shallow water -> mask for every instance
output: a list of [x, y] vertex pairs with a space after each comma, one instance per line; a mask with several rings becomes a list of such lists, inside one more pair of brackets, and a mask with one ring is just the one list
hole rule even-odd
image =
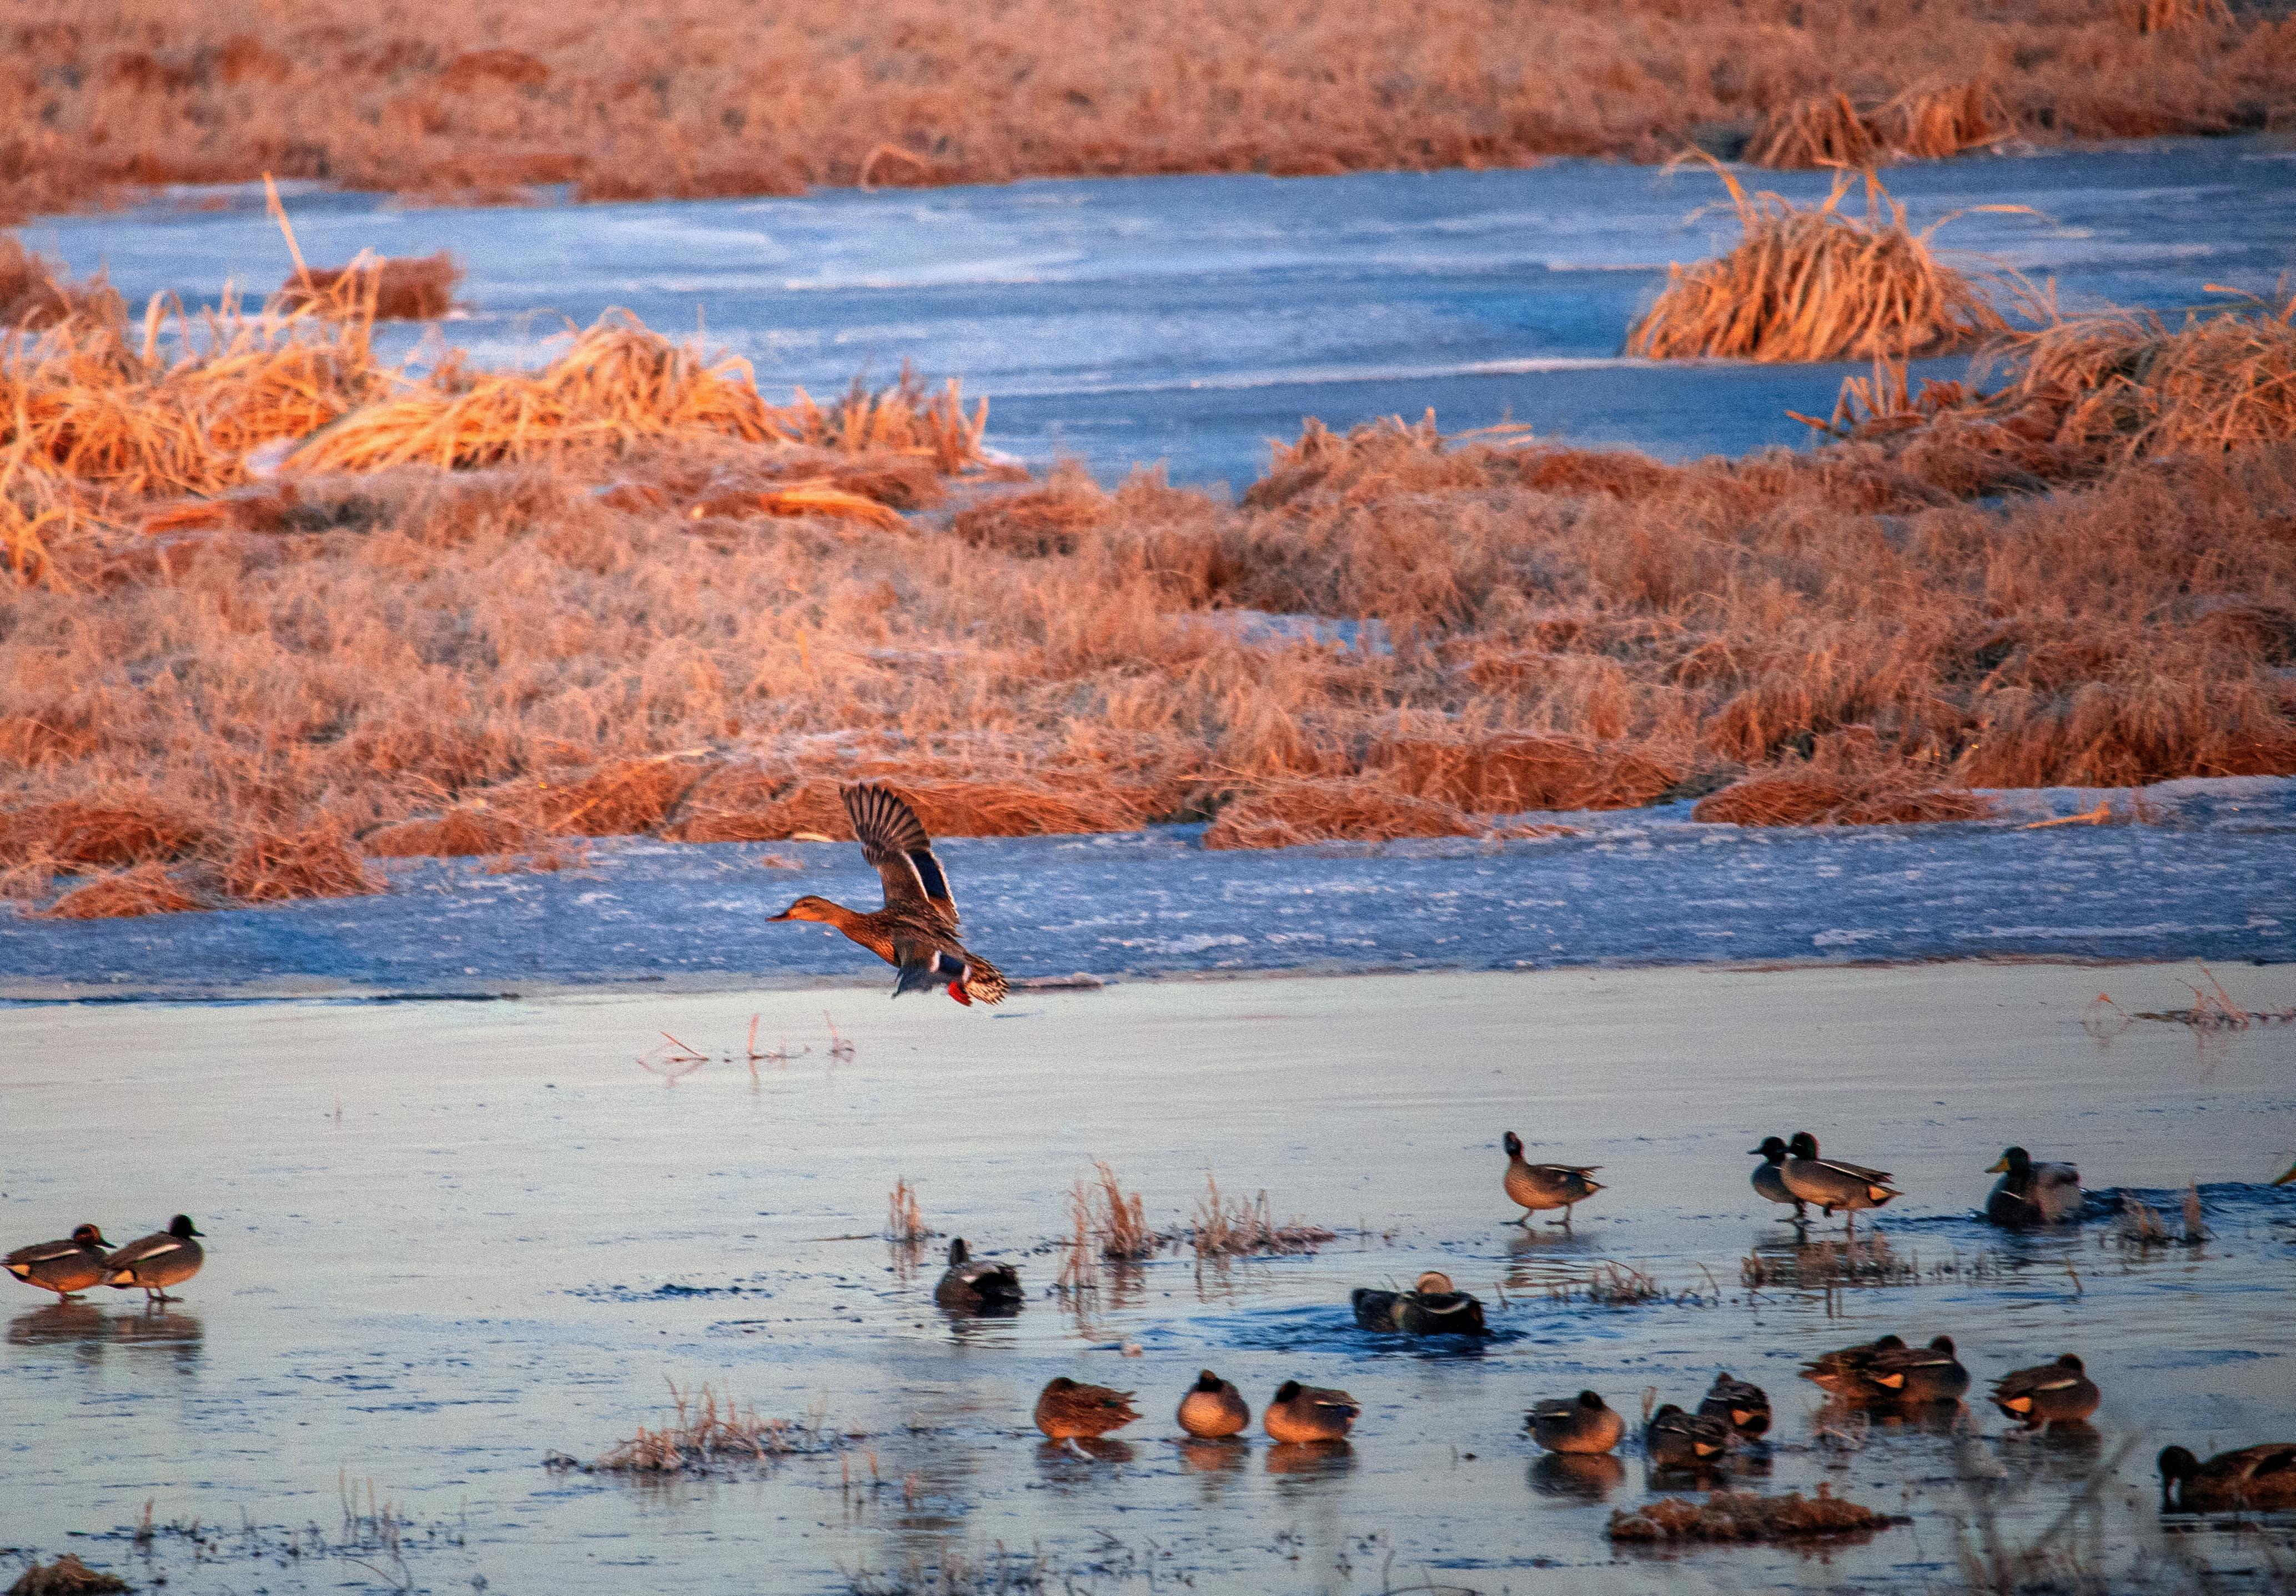
[[[622, 305], [666, 332], [695, 327], [754, 362], [764, 388], [837, 391], [862, 368], [885, 380], [906, 359], [992, 397], [991, 443], [1032, 461], [1073, 451], [1106, 476], [1161, 458], [1176, 481], [1249, 482], [1266, 466], [1267, 439], [1293, 437], [1307, 415], [1336, 425], [1433, 407], [1447, 430], [1514, 419], [1574, 443], [1633, 445], [1672, 459], [1808, 439], [1784, 410], [1828, 415], [1848, 366], [1632, 362], [1618, 358], [1627, 326], [1662, 284], [1669, 261], [1698, 259], [1735, 242], [1728, 213], [1689, 217], [1722, 196], [1710, 177], [1589, 160], [1559, 160], [1526, 170], [1278, 179], [1244, 176], [1072, 181], [763, 200], [491, 210], [400, 210], [375, 195], [290, 193], [299, 237], [314, 261], [453, 249], [468, 264], [471, 313], [451, 333], [482, 363], [540, 358], [539, 335]], [[1952, 222], [1939, 242], [2055, 282], [2062, 302], [2178, 307], [2202, 300], [2204, 283], [2263, 294], [2296, 265], [2296, 153], [2267, 138], [2185, 140], [1907, 166], [1885, 175], [1916, 226], [1973, 205], [2030, 205], [2045, 216], [1977, 213]], [[233, 281], [259, 298], [291, 269], [258, 188], [184, 191], [175, 205], [38, 222], [25, 237], [82, 271], [102, 264], [134, 303], [164, 289], [199, 305]], [[1825, 194], [1824, 175], [1747, 173], [1750, 182], [1808, 202]], [[1960, 375], [1965, 361], [1923, 362], [1915, 374]]]
[[[355, 1589], [403, 1572], [372, 1532], [346, 1557], [286, 1559], [289, 1529], [342, 1533], [341, 1477], [401, 1508], [403, 1571], [415, 1587], [622, 1592], [674, 1576], [694, 1589], [842, 1590], [845, 1570], [1026, 1548], [1106, 1589], [1187, 1574], [1201, 1589], [1376, 1589], [1422, 1578], [1482, 1590], [1647, 1589], [1648, 1559], [1611, 1555], [1605, 1516], [1650, 1493], [1643, 1458], [1624, 1450], [1615, 1478], [1564, 1474], [1517, 1433], [1527, 1403], [1591, 1385], [1631, 1412], [1645, 1386], [1687, 1402], [1724, 1366], [1772, 1391], [1779, 1445], [1757, 1488], [1833, 1487], [1915, 1520], [1815, 1561], [1788, 1550], [1705, 1547], [1669, 1565], [1685, 1588], [1936, 1588], [1989, 1506], [2012, 1540], [2032, 1538], [2106, 1468], [2064, 1543], [2114, 1568], [2160, 1545], [2148, 1459], [2168, 1439], [2210, 1450], [2296, 1432], [2288, 1330], [2296, 1189], [2259, 1187], [2296, 1156], [2296, 1030], [2265, 1026], [2210, 1041], [2157, 1022], [2083, 1028], [2100, 987], [2130, 1011], [2187, 1006], [2183, 968], [1952, 966], [1789, 972], [1589, 971], [1127, 985], [1093, 993], [1019, 993], [1001, 1015], [837, 993], [585, 995], [488, 1005], [48, 1008], [6, 1012], [0, 1106], [13, 1148], [0, 1233], [29, 1240], [87, 1218], [129, 1236], [183, 1208], [208, 1232], [209, 1263], [176, 1306], [149, 1319], [117, 1295], [61, 1312], [15, 1289], [0, 1367], [5, 1545], [81, 1555], [178, 1591]], [[934, 1267], [872, 1238], [896, 1178], [916, 1183], [930, 1222], [1020, 1262], [1032, 1294], [1052, 1284], [1068, 1186], [1106, 1157], [1160, 1225], [1182, 1221], [1205, 1178], [1344, 1233], [1317, 1255], [1199, 1271], [1182, 1255], [1103, 1279], [1084, 1321], [1040, 1294], [1011, 1320], [952, 1321], [930, 1305]], [[1875, 1427], [1857, 1450], [1818, 1450], [1797, 1358], [1887, 1330], [1956, 1336], [1976, 1378], [2079, 1349], [2107, 1393], [2093, 1442], [2043, 1446], [1974, 1408], [1948, 1427]], [[1741, 1260], [1805, 1261], [1746, 1183], [1755, 1139], [1806, 1124], [1837, 1155], [1893, 1167], [1907, 1194], [1874, 1224], [1914, 1283], [1824, 1294], [1741, 1287]], [[763, 1411], [868, 1433], [848, 1455], [650, 1485], [543, 1468], [552, 1450], [590, 1459], [663, 1414], [666, 1380], [718, 1383]], [[2123, 1251], [2101, 1222], [2061, 1237], [2001, 1238], [1969, 1219], [2006, 1140], [2079, 1161], [2092, 1187], [2203, 1188], [2213, 1238], [2204, 1247]], [[1366, 1407], [1351, 1449], [1334, 1456], [1176, 1448], [1170, 1408], [1204, 1364], [1238, 1380], [1256, 1411], [1283, 1377], [1348, 1387]], [[1390, 1343], [1347, 1327], [1348, 1287], [1403, 1281], [1429, 1266], [1482, 1296], [1504, 1335], [1477, 1352]], [[1026, 1417], [1037, 1387], [1058, 1372], [1142, 1392], [1121, 1454], [1090, 1461], [1044, 1450]], [[1546, 1156], [1601, 1164], [1608, 1183], [1565, 1235], [1508, 1225], [1496, 1142], [1512, 1127]], [[637, 1063], [668, 1031], [714, 1055], [740, 1050], [750, 1015], [796, 1057], [758, 1068], [718, 1057], [673, 1082]], [[1605, 1309], [1548, 1295], [1609, 1259], [1702, 1300]], [[2172, 1537], [2178, 1555], [2254, 1568], [2259, 1537], [2209, 1526]], [[2242, 969], [2240, 994], [2259, 1009], [2296, 1004], [2296, 966]], [[124, 1534], [150, 1501], [155, 1522], [226, 1527], [155, 1537], [147, 1562]], [[824, 1004], [854, 1054], [829, 1056]]]

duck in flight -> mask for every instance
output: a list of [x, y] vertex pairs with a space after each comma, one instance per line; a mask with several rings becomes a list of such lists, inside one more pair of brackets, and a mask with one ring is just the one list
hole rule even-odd
[[945, 981], [949, 996], [961, 1004], [996, 1004], [1009, 991], [1007, 980], [993, 965], [970, 953], [957, 939], [958, 911], [927, 832], [906, 801], [885, 786], [865, 784], [843, 786], [840, 794], [866, 861], [879, 870], [883, 884], [884, 906], [874, 911], [859, 911], [815, 895], [801, 896], [773, 920], [811, 920], [832, 926], [853, 942], [897, 967], [895, 997]]

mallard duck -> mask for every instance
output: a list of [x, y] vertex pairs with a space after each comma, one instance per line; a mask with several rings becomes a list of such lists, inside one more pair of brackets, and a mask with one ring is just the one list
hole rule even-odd
[[1858, 1372], [1858, 1388], [1851, 1394], [1863, 1394], [1870, 1400], [1892, 1402], [1910, 1406], [1956, 1402], [1970, 1386], [1970, 1375], [1958, 1360], [1952, 1337], [1939, 1334], [1924, 1348], [1900, 1347], [1881, 1351]]
[[1788, 1155], [1787, 1143], [1774, 1135], [1767, 1138], [1758, 1148], [1749, 1150], [1751, 1155], [1761, 1156], [1765, 1162], [1756, 1167], [1751, 1177], [1751, 1185], [1758, 1194], [1772, 1202], [1792, 1205], [1797, 1221], [1806, 1219], [1806, 1203], [1787, 1189], [1783, 1177], [1782, 1167]]
[[2035, 1162], [2024, 1148], [2012, 1145], [1987, 1172], [2000, 1174], [1987, 1200], [1986, 1217], [1994, 1224], [2009, 1227], [2061, 1223], [2078, 1217], [2083, 1203], [2079, 1170], [2071, 1164]]
[[884, 906], [875, 911], [858, 911], [812, 894], [802, 896], [772, 919], [824, 922], [898, 968], [894, 997], [947, 980], [948, 995], [961, 1004], [996, 1004], [1008, 993], [1008, 981], [994, 966], [969, 952], [956, 937], [960, 917], [929, 836], [909, 805], [891, 790], [873, 784], [842, 787], [844, 805], [867, 862], [878, 868], [883, 884]]
[[1131, 1422], [1139, 1416], [1130, 1403], [1134, 1394], [1078, 1382], [1066, 1377], [1055, 1377], [1039, 1394], [1034, 1411], [1034, 1422], [1047, 1436], [1060, 1441], [1098, 1438]]
[[972, 1258], [965, 1240], [958, 1237], [949, 1244], [947, 1269], [936, 1286], [933, 1299], [942, 1308], [961, 1311], [1018, 1309], [1025, 1296], [1014, 1265]]
[[1431, 1270], [1422, 1274], [1411, 1291], [1399, 1293], [1359, 1287], [1351, 1293], [1351, 1303], [1357, 1325], [1365, 1329], [1421, 1335], [1449, 1334], [1476, 1336], [1487, 1333], [1482, 1306], [1474, 1296], [1456, 1290], [1447, 1275]]
[[1731, 1446], [1734, 1434], [1727, 1423], [1715, 1418], [1686, 1412], [1675, 1403], [1661, 1405], [1644, 1427], [1645, 1451], [1657, 1466], [1673, 1468], [1710, 1468]]
[[1735, 1378], [1726, 1371], [1718, 1372], [1699, 1408], [1699, 1415], [1720, 1419], [1743, 1436], [1756, 1439], [1766, 1434], [1772, 1422], [1770, 1403], [1766, 1392], [1759, 1386]]
[[69, 1238], [30, 1245], [8, 1253], [0, 1265], [21, 1281], [55, 1293], [60, 1300], [94, 1287], [104, 1279], [107, 1244], [97, 1225], [84, 1222], [75, 1227]]
[[2193, 1512], [2296, 1507], [2296, 1444], [2284, 1443], [2258, 1444], [2218, 1454], [2202, 1462], [2183, 1446], [2169, 1445], [2158, 1455], [2157, 1465], [2162, 1479], [2162, 1510]]
[[1847, 1213], [1847, 1228], [1854, 1232], [1855, 1211], [1880, 1206], [1901, 1193], [1890, 1185], [1890, 1173], [1820, 1157], [1818, 1143], [1810, 1132], [1796, 1132], [1788, 1145], [1788, 1156], [1781, 1167], [1781, 1176], [1788, 1190], [1803, 1201], [1818, 1205], [1829, 1218], [1838, 1208]]
[[1504, 1135], [1503, 1144], [1509, 1159], [1503, 1183], [1506, 1196], [1527, 1211], [1516, 1223], [1528, 1225], [1532, 1213], [1561, 1207], [1563, 1211], [1562, 1227], [1569, 1229], [1572, 1206], [1606, 1188], [1589, 1178], [1601, 1167], [1527, 1164], [1522, 1157], [1523, 1144], [1517, 1134], [1510, 1131]]
[[1210, 1370], [1203, 1370], [1195, 1384], [1184, 1394], [1177, 1410], [1177, 1421], [1188, 1436], [1202, 1439], [1216, 1439], [1237, 1436], [1248, 1427], [1250, 1416], [1249, 1408], [1234, 1384], [1220, 1378]]
[[1575, 1398], [1546, 1402], [1529, 1411], [1525, 1424], [1538, 1446], [1548, 1452], [1573, 1454], [1607, 1454], [1614, 1449], [1624, 1434], [1624, 1419], [1595, 1392], [1585, 1389]]
[[203, 1250], [194, 1238], [201, 1236], [186, 1215], [175, 1215], [167, 1230], [133, 1241], [111, 1253], [103, 1267], [105, 1282], [117, 1288], [143, 1287], [148, 1302], [163, 1303], [172, 1300], [165, 1288], [192, 1279], [203, 1264]]
[[1800, 1375], [1832, 1394], [1841, 1395], [1852, 1394], [1861, 1386], [1863, 1371], [1881, 1354], [1904, 1350], [1906, 1345], [1899, 1336], [1890, 1332], [1871, 1342], [1825, 1353], [1802, 1365]]
[[2030, 1425], [2087, 1419], [2101, 1403], [2101, 1391], [2086, 1375], [2081, 1359], [2068, 1352], [2051, 1363], [2009, 1372], [1995, 1380], [1990, 1400], [2005, 1414]]
[[1279, 1387], [1263, 1412], [1263, 1426], [1269, 1437], [1280, 1443], [1336, 1442], [1346, 1438], [1361, 1406], [1344, 1391], [1304, 1386], [1298, 1380], [1287, 1380]]

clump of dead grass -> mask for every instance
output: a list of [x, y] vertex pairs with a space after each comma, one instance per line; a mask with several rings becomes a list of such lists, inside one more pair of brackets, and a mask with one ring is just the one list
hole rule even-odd
[[903, 1179], [898, 1181], [889, 1197], [888, 1219], [884, 1235], [889, 1241], [906, 1244], [929, 1239], [933, 1234], [925, 1222], [916, 1190]]
[[1072, 1228], [1078, 1243], [1088, 1249], [1088, 1256], [1116, 1262], [1138, 1262], [1153, 1256], [1172, 1243], [1172, 1236], [1152, 1228], [1145, 1220], [1144, 1197], [1137, 1192], [1125, 1193], [1110, 1164], [1097, 1161], [1092, 1181], [1078, 1181], [1071, 1189], [1070, 1205]]
[[1836, 91], [1781, 106], [1764, 118], [1744, 152], [1744, 159], [1753, 164], [1775, 169], [1827, 168], [1865, 169], [1873, 166], [1882, 152], [1882, 143], [1869, 121], [1846, 94]]
[[77, 317], [98, 324], [124, 315], [123, 301], [101, 275], [86, 282], [73, 282], [59, 264], [28, 250], [13, 235], [0, 235], [0, 332], [44, 329]]
[[2125, 24], [2143, 35], [2166, 34], [2202, 28], [2230, 28], [2234, 21], [2228, 0], [2115, 0], [2114, 12]]
[[529, 827], [516, 818], [489, 808], [472, 806], [455, 809], [438, 817], [410, 819], [381, 827], [361, 838], [362, 851], [372, 858], [434, 857], [445, 858], [505, 854], [527, 848], [533, 837]]
[[1223, 1197], [1214, 1175], [1208, 1170], [1206, 1193], [1198, 1200], [1186, 1236], [1197, 1258], [1308, 1253], [1335, 1238], [1335, 1231], [1296, 1219], [1281, 1224], [1274, 1221], [1267, 1194], [1263, 1189], [1252, 1199]]
[[209, 901], [186, 888], [163, 865], [154, 862], [98, 876], [65, 893], [56, 902], [42, 912], [42, 917], [59, 919], [118, 918], [200, 910], [211, 907]]
[[1664, 1497], [1631, 1511], [1613, 1510], [1606, 1532], [1613, 1541], [1646, 1543], [1680, 1541], [1733, 1542], [1775, 1541], [1865, 1533], [1878, 1530], [1901, 1520], [1847, 1499], [1833, 1496], [1829, 1483], [1820, 1482], [1809, 1499], [1793, 1492], [1770, 1497], [1746, 1492], [1717, 1491], [1700, 1501]]
[[1914, 86], [1869, 110], [1862, 108], [1847, 95], [1837, 90], [1779, 107], [1763, 119], [1743, 153], [1748, 162], [1774, 169], [1869, 170], [1888, 158], [1942, 160], [1998, 141], [2012, 130], [2015, 122], [1989, 79], [1980, 78]]
[[1991, 802], [1980, 794], [1923, 782], [1914, 771], [1882, 768], [1861, 776], [1817, 773], [1783, 769], [1751, 776], [1697, 802], [1691, 817], [1700, 822], [1748, 826], [1812, 826], [1937, 823], [1982, 819], [1993, 811]]
[[286, 832], [257, 827], [246, 835], [223, 866], [222, 883], [234, 899], [252, 903], [361, 895], [381, 891], [381, 884], [365, 869], [341, 827], [324, 821], [301, 830]]
[[9, 1588], [7, 1596], [95, 1596], [99, 1593], [123, 1592], [134, 1589], [128, 1583], [110, 1573], [91, 1568], [74, 1554], [65, 1553], [48, 1565], [33, 1561]]
[[1475, 739], [1393, 736], [1373, 748], [1368, 762], [1401, 790], [1434, 802], [1480, 813], [1616, 809], [1646, 805], [1677, 785], [1684, 772], [1679, 766], [1662, 763], [1639, 749], [1589, 746], [1562, 737], [1516, 735]]
[[440, 319], [454, 309], [454, 294], [463, 276], [463, 268], [447, 251], [422, 257], [379, 257], [365, 251], [343, 267], [308, 267], [289, 279], [275, 294], [274, 304], [286, 313], [308, 308], [327, 317], [376, 321]]
[[1839, 175], [1826, 201], [1806, 208], [1769, 192], [1749, 196], [1733, 174], [1710, 161], [1726, 187], [1743, 239], [1730, 253], [1691, 267], [1673, 266], [1665, 290], [1628, 333], [1627, 352], [1658, 359], [1719, 357], [1764, 361], [1814, 361], [1870, 357], [1909, 358], [1970, 348], [2010, 331], [1993, 298], [2002, 281], [1997, 275], [1969, 276], [1939, 259], [1931, 241], [1949, 216], [1917, 232], [1907, 227], [1904, 208], [1868, 173], [1866, 215], [1856, 218], [1842, 208], [1854, 185], [1847, 174]]
[[709, 1474], [737, 1464], [767, 1462], [781, 1457], [832, 1452], [852, 1438], [824, 1429], [823, 1411], [816, 1410], [801, 1421], [760, 1416], [752, 1406], [739, 1403], [728, 1393], [722, 1400], [707, 1381], [696, 1394], [682, 1388], [669, 1382], [675, 1416], [658, 1427], [639, 1427], [636, 1435], [598, 1458], [593, 1466], [596, 1471], [638, 1474]]
[[1043, 487], [999, 496], [959, 512], [951, 522], [951, 531], [969, 544], [1025, 557], [1066, 556], [1075, 553], [1084, 537], [1107, 519], [1113, 507], [1110, 496], [1103, 492], [1080, 464], [1064, 460], [1054, 470]]
[[1273, 848], [1335, 841], [1386, 841], [1402, 838], [1479, 835], [1486, 829], [1454, 805], [1390, 790], [1355, 778], [1277, 778], [1256, 784], [1226, 803], [1203, 834], [1203, 847], [1218, 850]]

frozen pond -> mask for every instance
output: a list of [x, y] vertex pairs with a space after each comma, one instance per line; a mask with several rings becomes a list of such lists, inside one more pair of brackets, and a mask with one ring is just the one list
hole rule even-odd
[[[905, 359], [992, 397], [991, 442], [1032, 461], [1066, 449], [1112, 476], [1136, 462], [1167, 461], [1175, 481], [1249, 482], [1309, 414], [1337, 426], [1432, 407], [1447, 430], [1513, 419], [1575, 443], [1632, 445], [1673, 459], [1807, 438], [1784, 409], [1828, 414], [1847, 366], [1644, 365], [1618, 358], [1626, 329], [1675, 260], [1698, 259], [1735, 240], [1727, 213], [1684, 219], [1721, 194], [1710, 175], [1561, 160], [1532, 169], [1289, 179], [1225, 177], [1046, 182], [916, 192], [832, 192], [798, 199], [465, 210], [396, 209], [374, 196], [300, 192], [290, 202], [308, 256], [339, 262], [365, 246], [399, 255], [450, 248], [468, 264], [471, 315], [451, 331], [482, 362], [537, 358], [537, 336], [619, 304], [667, 332], [693, 328], [753, 360], [767, 391], [838, 391], [858, 369], [889, 379]], [[1942, 242], [2055, 281], [2068, 307], [2102, 300], [2169, 309], [2202, 300], [2204, 283], [2265, 294], [2296, 262], [2296, 153], [2252, 137], [1906, 166], [1885, 175], [1917, 226], [1970, 205], [2029, 204], [2046, 218], [1978, 213], [1952, 223]], [[45, 220], [24, 230], [27, 241], [83, 270], [103, 265], [135, 303], [162, 289], [208, 302], [231, 280], [259, 297], [291, 270], [258, 193], [228, 189], [184, 196], [201, 206]], [[1807, 202], [1825, 193], [1824, 175], [1750, 173], [1749, 181]]]
[[[11, 1282], [0, 1366], [5, 1547], [82, 1557], [170, 1592], [849, 1590], [853, 1573], [1017, 1551], [1091, 1589], [1316, 1590], [1646, 1591], [1658, 1574], [1604, 1538], [1609, 1510], [1696, 1485], [1655, 1479], [1633, 1443], [1611, 1469], [1562, 1470], [1519, 1433], [1530, 1402], [1592, 1386], [1632, 1415], [1644, 1397], [1693, 1402], [1718, 1367], [1767, 1386], [1777, 1411], [1774, 1456], [1735, 1477], [1755, 1490], [1833, 1488], [1912, 1521], [1825, 1553], [1716, 1545], [1678, 1555], [1662, 1577], [1681, 1591], [1952, 1589], [1990, 1521], [2013, 1548], [2072, 1510], [2060, 1550], [2114, 1575], [2149, 1553], [2234, 1571], [2288, 1564], [2290, 1532], [2161, 1523], [2150, 1458], [2169, 1440], [2208, 1451], [2296, 1433], [2289, 1339], [2296, 1189], [2263, 1186], [2296, 1152], [2287, 1026], [2202, 1040], [2174, 1024], [2094, 1024], [2100, 987], [2130, 1011], [2188, 1002], [2180, 968], [1961, 966], [1886, 969], [1436, 975], [1021, 993], [996, 1021], [876, 992], [579, 995], [491, 1005], [52, 1008], [8, 1013], [0, 1113], [21, 1148], [0, 1203], [0, 1233], [20, 1243], [94, 1219], [119, 1238], [188, 1211], [208, 1235], [206, 1269], [158, 1314], [123, 1297], [47, 1308]], [[1081, 1313], [1051, 1296], [1070, 1181], [1106, 1158], [1159, 1227], [1184, 1221], [1206, 1181], [1341, 1232], [1316, 1255], [1199, 1268], [1185, 1252], [1098, 1276]], [[1893, 1168], [1906, 1193], [1874, 1222], [1893, 1282], [1824, 1293], [1780, 1279], [1816, 1258], [1747, 1184], [1753, 1140], [1808, 1125], [1833, 1154]], [[666, 1379], [860, 1435], [842, 1453], [650, 1484], [545, 1468], [553, 1451], [592, 1460], [667, 1411]], [[1971, 1218], [2009, 1140], [2168, 1206], [2197, 1179], [2213, 1238], [2199, 1247], [2120, 1246], [2104, 1216], [2056, 1236], [2005, 1238]], [[1797, 1361], [1885, 1331], [1953, 1335], [1978, 1382], [1971, 1406], [1918, 1425], [1826, 1421]], [[1177, 1447], [1172, 1407], [1202, 1366], [1236, 1380], [1256, 1411], [1286, 1377], [1349, 1389], [1366, 1410], [1346, 1452]], [[873, 1238], [899, 1178], [917, 1185], [929, 1223], [1020, 1263], [1030, 1298], [1016, 1319], [955, 1321], [931, 1306], [932, 1261]], [[1431, 1266], [1484, 1298], [1498, 1335], [1479, 1349], [1398, 1344], [1351, 1328], [1348, 1288], [1406, 1281]], [[2038, 1441], [1980, 1402], [1989, 1376], [2078, 1350], [2106, 1394], [2094, 1428]], [[1043, 1447], [1027, 1416], [1036, 1390], [1057, 1373], [1139, 1391], [1143, 1418], [1091, 1461]], [[1604, 1166], [1572, 1232], [1516, 1230], [1498, 1185], [1508, 1128], [1542, 1156]], [[1646, 1271], [1676, 1300], [1611, 1308], [1562, 1297], [1607, 1260]], [[714, 1057], [674, 1084], [635, 1062], [668, 1030]], [[2296, 1005], [2296, 966], [2226, 974], [2258, 1007]], [[343, 1483], [393, 1514], [394, 1530], [345, 1524]], [[789, 1061], [734, 1062], [752, 1016]], [[824, 1006], [855, 1050], [831, 1055]]]

